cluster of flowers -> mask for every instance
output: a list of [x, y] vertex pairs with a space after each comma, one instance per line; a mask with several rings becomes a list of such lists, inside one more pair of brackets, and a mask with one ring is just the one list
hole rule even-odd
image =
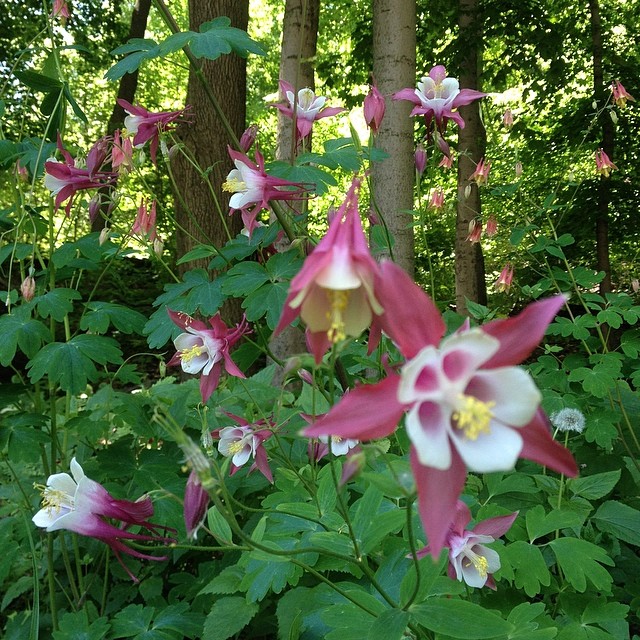
[[[311, 456], [357, 452], [358, 443], [391, 435], [403, 419], [411, 443], [410, 460], [416, 485], [419, 512], [429, 544], [421, 553], [438, 557], [444, 546], [450, 550], [450, 574], [475, 586], [494, 586], [491, 575], [497, 568], [497, 555], [483, 545], [504, 534], [518, 514], [487, 520], [469, 531], [470, 512], [460, 499], [468, 471], [482, 473], [512, 470], [519, 457], [528, 459], [572, 477], [578, 471], [570, 452], [552, 439], [547, 418], [540, 407], [541, 395], [529, 374], [518, 366], [535, 348], [566, 298], [558, 296], [531, 304], [517, 316], [473, 328], [467, 323], [445, 338], [445, 322], [433, 302], [400, 267], [389, 261], [376, 262], [370, 253], [357, 207], [361, 178], [355, 177], [340, 209], [332, 216], [326, 233], [292, 281], [275, 335], [299, 317], [305, 322], [308, 347], [318, 364], [331, 346], [369, 330], [369, 352], [379, 344], [383, 332], [397, 346], [403, 360], [386, 366], [387, 376], [377, 384], [363, 384], [349, 391], [326, 415], [317, 417], [302, 433], [312, 440]], [[116, 550], [137, 555], [120, 541], [143, 535], [127, 533], [124, 527], [135, 524], [154, 530], [147, 520], [150, 504], [142, 511], [112, 511], [113, 500], [92, 485], [91, 495], [83, 490], [90, 483], [72, 462], [75, 482], [65, 473], [50, 477], [44, 507], [33, 520], [48, 530], [67, 528], [105, 540]], [[217, 314], [206, 323], [169, 310], [170, 318], [184, 331], [175, 339], [176, 353], [168, 364], [180, 365], [186, 373], [199, 374], [202, 402], [207, 402], [219, 382], [222, 369], [232, 376], [245, 377], [230, 356], [230, 348], [250, 330], [245, 319], [230, 330]], [[304, 197], [305, 186], [271, 177], [265, 171], [263, 157], [257, 150], [254, 163], [243, 153], [229, 150], [235, 165], [223, 187], [232, 194], [230, 208], [241, 212], [249, 232], [256, 224], [257, 213], [272, 200]], [[432, 135], [448, 159], [448, 147], [442, 138], [448, 119], [465, 126], [456, 108], [485, 95], [459, 86], [439, 65], [413, 89], [404, 89], [393, 96], [415, 103], [412, 115], [422, 115], [435, 126]], [[216, 431], [219, 453], [231, 459], [231, 474], [253, 459], [252, 467], [273, 481], [264, 443], [271, 437], [273, 426], [267, 422], [251, 425], [233, 415], [237, 425]], [[295, 94], [289, 84], [280, 85], [289, 103], [277, 107], [295, 122], [298, 137], [309, 135], [313, 121], [338, 112], [307, 88]], [[182, 112], [154, 115], [128, 105], [134, 146], [153, 139]], [[195, 471], [190, 475], [185, 498], [185, 518], [189, 535], [195, 537], [209, 502]], [[373, 88], [365, 103], [365, 117], [375, 134], [381, 125], [385, 99]], [[486, 181], [490, 163], [479, 162], [474, 180]], [[510, 268], [500, 276], [507, 288], [514, 272]], [[124, 525], [119, 528], [108, 525], [103, 518], [118, 518]], [[67, 169], [73, 168], [73, 160], [64, 155]], [[71, 187], [58, 204], [78, 190]]]

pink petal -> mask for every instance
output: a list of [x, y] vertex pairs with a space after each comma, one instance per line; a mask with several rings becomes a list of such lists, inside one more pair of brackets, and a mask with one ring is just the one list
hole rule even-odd
[[483, 331], [499, 339], [502, 347], [490, 360], [486, 362], [483, 368], [494, 368], [509, 365], [517, 364], [525, 360], [533, 351], [542, 339], [547, 327], [559, 310], [566, 302], [565, 296], [559, 295], [529, 304], [520, 314], [514, 317], [490, 322], [482, 327]]
[[221, 372], [221, 367], [217, 363], [208, 375], [202, 375], [200, 378], [200, 390], [203, 403], [206, 403], [218, 385]]
[[316, 364], [320, 364], [324, 355], [329, 348], [331, 343], [328, 337], [326, 329], [325, 331], [311, 332], [308, 328], [305, 334], [308, 351], [313, 354]]
[[429, 540], [429, 552], [434, 559], [438, 558], [446, 540], [449, 529], [455, 518], [455, 510], [457, 501], [465, 483], [466, 475], [466, 468], [456, 451], [452, 449], [452, 463], [449, 469], [443, 471], [421, 465], [413, 448], [411, 452], [411, 464], [416, 483], [418, 496], [418, 506], [423, 526]]
[[518, 430], [522, 437], [524, 444], [520, 457], [528, 459], [555, 470], [570, 477], [574, 477], [578, 475], [577, 465], [571, 453], [552, 438], [549, 427], [549, 423], [543, 411], [539, 408], [534, 418], [528, 425]]
[[417, 105], [421, 105], [420, 98], [416, 94], [414, 88], [405, 88], [393, 94], [392, 97], [395, 100], [407, 100], [412, 102]]
[[505, 534], [510, 528], [518, 515], [518, 511], [508, 515], [495, 517], [487, 519], [478, 523], [473, 529], [474, 535], [487, 535], [497, 539]]
[[408, 359], [414, 357], [424, 346], [438, 344], [445, 331], [445, 325], [440, 313], [434, 303], [414, 281], [397, 265], [389, 261], [382, 261], [381, 266], [381, 275], [376, 287], [377, 298], [385, 310], [380, 322], [384, 330], [398, 346], [403, 355]]
[[405, 406], [397, 401], [397, 389], [400, 379], [399, 375], [393, 374], [375, 385], [362, 385], [347, 393], [338, 404], [333, 407], [331, 411], [311, 426], [303, 430], [303, 435], [310, 437], [316, 437], [322, 435], [335, 435], [345, 438], [352, 438], [360, 440], [367, 440], [385, 437], [394, 431], [404, 412]]

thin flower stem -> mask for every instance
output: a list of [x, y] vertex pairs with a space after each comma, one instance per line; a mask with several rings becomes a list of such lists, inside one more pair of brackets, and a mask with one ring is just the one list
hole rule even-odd
[[416, 599], [420, 589], [421, 575], [419, 561], [417, 554], [413, 529], [413, 516], [412, 511], [413, 499], [407, 502], [406, 510], [407, 520], [407, 534], [409, 542], [410, 550], [416, 574], [416, 583], [412, 594], [402, 608], [404, 610], [408, 610], [415, 600]]

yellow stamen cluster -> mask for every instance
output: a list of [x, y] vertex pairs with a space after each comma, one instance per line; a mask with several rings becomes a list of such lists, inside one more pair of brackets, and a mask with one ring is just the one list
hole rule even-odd
[[477, 554], [469, 549], [466, 552], [466, 560], [463, 565], [468, 568], [471, 564], [475, 567], [479, 575], [483, 579], [487, 577], [488, 571], [488, 562], [484, 556]]
[[472, 396], [461, 395], [461, 401], [458, 410], [451, 415], [456, 422], [458, 428], [463, 430], [466, 437], [471, 440], [476, 440], [480, 434], [490, 432], [490, 422], [493, 415], [491, 409], [495, 406], [495, 402], [484, 402]]
[[190, 362], [193, 358], [198, 357], [202, 354], [204, 350], [203, 346], [199, 345], [195, 345], [189, 349], [185, 349], [181, 351], [180, 357], [183, 362]]
[[240, 452], [244, 448], [245, 444], [243, 439], [240, 439], [229, 444], [228, 449], [229, 453], [231, 456], [235, 455]]
[[42, 507], [47, 509], [49, 512], [54, 511], [59, 514], [64, 503], [73, 502], [73, 499], [68, 495], [62, 491], [53, 489], [44, 485], [34, 484], [34, 488], [39, 489], [42, 495]]
[[330, 327], [326, 334], [332, 343], [336, 343], [346, 338], [345, 329], [345, 325], [343, 315], [347, 307], [349, 298], [349, 290], [340, 290], [328, 289], [327, 293], [330, 303], [330, 311], [327, 312], [327, 317], [330, 321]]
[[234, 193], [241, 192], [246, 190], [246, 185], [243, 181], [236, 178], [230, 178], [222, 184], [222, 190], [224, 191]]

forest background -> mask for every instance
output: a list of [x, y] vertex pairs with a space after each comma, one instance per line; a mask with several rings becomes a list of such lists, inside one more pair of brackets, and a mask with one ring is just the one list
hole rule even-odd
[[[611, 91], [617, 82], [638, 97], [638, 3], [538, 1], [422, 1], [210, 0], [203, 2], [83, 2], [47, 4], [11, 1], [0, 17], [1, 110], [0, 173], [1, 364], [2, 528], [6, 544], [17, 551], [0, 559], [2, 627], [6, 638], [316, 638], [632, 638], [639, 634], [639, 442], [638, 178], [638, 104]], [[326, 230], [328, 214], [342, 205], [354, 173], [363, 179], [358, 203], [375, 260], [391, 256], [434, 299], [451, 333], [468, 317], [475, 326], [516, 314], [532, 301], [563, 291], [570, 298], [525, 366], [539, 388], [555, 434], [579, 462], [581, 477], [572, 480], [527, 462], [510, 471], [469, 475], [462, 497], [476, 522], [519, 512], [498, 551], [497, 590], [473, 588], [446, 577], [447, 552], [436, 562], [416, 552], [425, 545], [404, 431], [356, 448], [345, 463], [334, 451], [322, 462], [299, 433], [307, 415], [322, 415], [358, 382], [382, 379], [401, 357], [388, 339], [371, 355], [359, 338], [335, 345], [320, 364], [309, 355], [299, 326], [271, 338], [302, 260]], [[112, 562], [103, 538], [41, 532], [31, 523], [46, 476], [68, 470], [73, 457], [120, 499], [150, 495], [164, 539], [133, 541], [128, 549], [164, 560]], [[148, 147], [133, 154], [131, 167], [105, 188], [74, 191], [73, 206], [66, 214], [44, 182], [45, 160], [67, 150], [80, 166], [97, 140], [125, 127], [126, 112], [116, 97], [154, 112], [181, 112], [160, 134], [156, 160]], [[247, 318], [252, 328], [231, 354], [246, 380], [228, 373], [206, 399], [198, 380], [167, 366], [180, 331], [166, 308], [205, 320], [220, 312], [229, 328]], [[304, 185], [308, 198], [274, 205], [248, 239], [238, 212], [228, 217], [230, 146], [237, 149], [250, 124], [270, 176]], [[467, 125], [432, 129], [391, 94], [413, 86], [436, 65], [487, 97], [459, 109]], [[297, 146], [293, 122], [272, 106], [285, 100], [277, 80], [312, 89], [344, 112], [315, 122], [312, 134]], [[216, 484], [208, 487], [206, 525], [195, 542], [184, 535], [193, 442], [200, 442]], [[252, 450], [252, 470], [234, 466], [210, 435], [239, 424], [265, 436]], [[372, 83], [385, 95], [386, 112], [374, 130], [361, 109]], [[569, 431], [556, 417], [569, 408], [583, 415], [583, 430]], [[605, 170], [594, 159], [602, 149], [616, 166]], [[352, 463], [357, 472], [343, 485], [340, 473]], [[267, 467], [256, 451], [268, 451]], [[131, 531], [146, 533], [138, 520]]]

